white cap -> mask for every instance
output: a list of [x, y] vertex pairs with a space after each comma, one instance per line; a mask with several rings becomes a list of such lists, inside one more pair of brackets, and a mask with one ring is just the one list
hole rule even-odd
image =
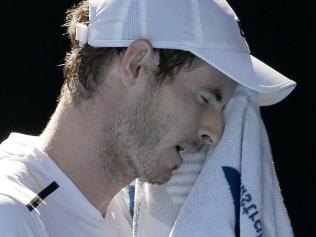
[[83, 47], [86, 43], [93, 47], [127, 47], [135, 40], [143, 38], [150, 40], [154, 48], [176, 49], [189, 51], [242, 85], [258, 92], [259, 104], [263, 106], [277, 103], [287, 96], [297, 84], [251, 55], [247, 43], [239, 26], [239, 19], [225, 0], [89, 0], [89, 14], [90, 22], [88, 26], [78, 23], [76, 31], [76, 38]]

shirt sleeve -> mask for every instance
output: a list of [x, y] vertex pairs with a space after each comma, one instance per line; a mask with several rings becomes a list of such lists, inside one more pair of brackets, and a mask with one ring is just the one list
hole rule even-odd
[[0, 194], [0, 224], [1, 236], [12, 237], [49, 237], [46, 232], [41, 225], [40, 221], [36, 218], [35, 214], [29, 212], [25, 205], [14, 199], [3, 194]]

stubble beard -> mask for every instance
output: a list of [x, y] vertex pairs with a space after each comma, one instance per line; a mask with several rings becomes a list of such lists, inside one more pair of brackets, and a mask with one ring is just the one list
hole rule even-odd
[[111, 167], [113, 175], [119, 172], [131, 177], [134, 179], [138, 178], [142, 181], [154, 184], [162, 184], [166, 182], [170, 179], [170, 175], [162, 174], [160, 167], [160, 162], [159, 158], [164, 149], [159, 147], [161, 140], [169, 130], [167, 123], [168, 117], [159, 110], [159, 88], [152, 85], [148, 85], [143, 95], [138, 98], [135, 103], [117, 108], [109, 115], [105, 124], [104, 135], [104, 155], [103, 159], [107, 160], [106, 165]]

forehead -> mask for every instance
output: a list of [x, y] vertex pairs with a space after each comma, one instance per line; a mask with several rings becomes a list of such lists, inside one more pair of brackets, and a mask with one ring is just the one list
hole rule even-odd
[[212, 66], [204, 62], [189, 70], [182, 69], [179, 73], [174, 82], [179, 85], [177, 86], [190, 88], [193, 90], [208, 89], [219, 90], [225, 94], [232, 94], [233, 91], [237, 84], [236, 82]]

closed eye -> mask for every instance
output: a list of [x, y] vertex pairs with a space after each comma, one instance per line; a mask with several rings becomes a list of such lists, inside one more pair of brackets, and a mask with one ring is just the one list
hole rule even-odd
[[201, 104], [209, 104], [210, 102], [208, 98], [204, 96], [199, 94], [197, 97], [198, 98], [198, 102]]
[[223, 98], [221, 90], [218, 88], [201, 88], [197, 94], [197, 97], [199, 104], [204, 105], [210, 104], [215, 102], [217, 103], [221, 103]]

